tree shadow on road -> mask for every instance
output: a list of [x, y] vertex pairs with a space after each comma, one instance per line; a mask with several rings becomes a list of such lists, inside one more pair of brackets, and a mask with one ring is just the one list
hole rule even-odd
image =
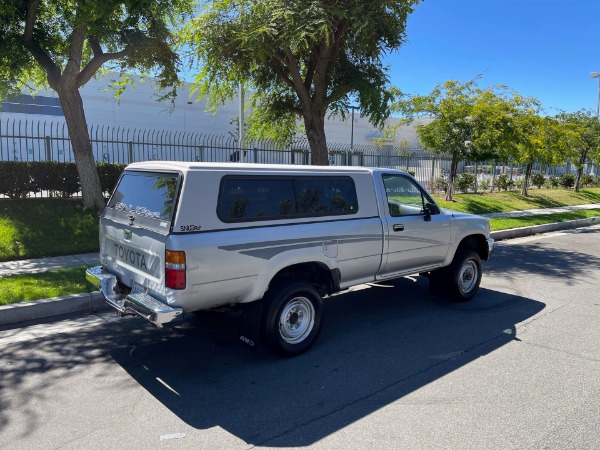
[[[582, 253], [568, 248], [558, 248], [554, 245], [549, 247], [544, 241], [534, 243], [528, 242], [522, 244], [514, 243], [506, 244], [502, 241], [494, 248], [491, 259], [486, 265], [486, 273], [490, 275], [500, 274], [507, 277], [525, 274], [539, 275], [554, 279], [560, 279], [571, 285], [577, 277], [589, 276], [589, 267], [600, 267], [600, 258], [586, 253]], [[579, 234], [600, 234], [600, 229], [579, 229], [572, 232]]]

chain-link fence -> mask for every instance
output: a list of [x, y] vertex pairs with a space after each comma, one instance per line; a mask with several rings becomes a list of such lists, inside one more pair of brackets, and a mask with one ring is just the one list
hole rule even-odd
[[[237, 137], [229, 135], [211, 135], [183, 131], [145, 130], [108, 126], [90, 126], [89, 130], [94, 156], [98, 162], [115, 163], [128, 163], [140, 161], [155, 160], [224, 162], [246, 162], [280, 164], [311, 164], [309, 143], [305, 139], [296, 141], [285, 149], [270, 141], [246, 142], [241, 150]], [[0, 120], [0, 161], [44, 161], [75, 162], [66, 123], [10, 119]], [[330, 165], [341, 165], [398, 168], [411, 172], [423, 185], [435, 190], [435, 180], [448, 174], [450, 170], [450, 159], [427, 156], [421, 148], [392, 145], [355, 145], [330, 143], [328, 147]], [[497, 176], [505, 174], [515, 181], [523, 178], [523, 167], [508, 163], [481, 163], [461, 162], [457, 172], [475, 174], [478, 183], [488, 180], [492, 183]], [[555, 167], [536, 164], [534, 171], [549, 176], [558, 176], [565, 173], [575, 173], [576, 167], [572, 164]], [[586, 173], [597, 175], [597, 167], [590, 163], [585, 169]]]

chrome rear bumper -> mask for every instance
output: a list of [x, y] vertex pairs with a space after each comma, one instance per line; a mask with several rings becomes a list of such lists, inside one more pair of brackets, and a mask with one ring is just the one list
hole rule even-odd
[[91, 283], [99, 288], [103, 294], [107, 303], [116, 310], [121, 315], [137, 315], [144, 318], [153, 323], [158, 327], [162, 327], [165, 324], [171, 322], [181, 316], [183, 312], [181, 308], [173, 308], [158, 300], [146, 293], [131, 293], [126, 295], [120, 293], [116, 276], [108, 272], [103, 270], [101, 266], [97, 266], [87, 269], [86, 274], [86, 279]]

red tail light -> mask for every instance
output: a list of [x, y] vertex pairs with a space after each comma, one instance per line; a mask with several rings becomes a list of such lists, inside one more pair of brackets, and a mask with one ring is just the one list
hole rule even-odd
[[176, 289], [184, 289], [186, 286], [186, 256], [184, 251], [173, 251], [167, 250], [165, 258], [165, 284], [167, 288]]

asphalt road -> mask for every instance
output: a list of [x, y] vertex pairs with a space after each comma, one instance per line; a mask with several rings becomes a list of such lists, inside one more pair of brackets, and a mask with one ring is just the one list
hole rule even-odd
[[0, 448], [170, 448], [243, 449], [255, 447], [378, 448], [600, 448], [600, 226], [587, 228], [501, 242], [494, 251], [479, 294], [471, 303], [455, 304], [427, 293], [427, 281], [418, 277], [399, 280], [392, 285], [368, 285], [326, 300], [323, 334], [310, 352], [292, 359], [278, 359], [263, 349], [253, 352], [235, 344], [235, 314], [194, 318], [173, 330], [159, 330], [136, 318], [120, 319], [106, 313], [11, 329], [0, 329]]

